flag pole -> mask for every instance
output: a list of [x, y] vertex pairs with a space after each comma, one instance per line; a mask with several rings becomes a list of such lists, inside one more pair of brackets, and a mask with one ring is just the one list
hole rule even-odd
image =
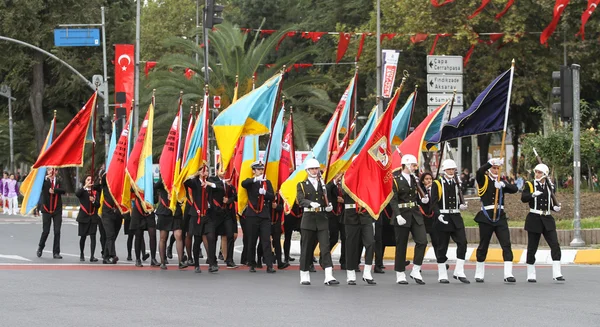
[[[435, 179], [438, 179], [440, 173], [441, 163], [442, 162], [445, 148], [446, 141], [441, 142], [441, 147], [439, 159], [437, 162], [437, 167]], [[450, 121], [452, 116], [454, 101], [455, 103], [456, 89], [454, 89], [450, 107], [449, 116], [448, 121]]]
[[[513, 59], [511, 63], [510, 79], [506, 104], [505, 111], [505, 116], [503, 129], [503, 133], [501, 147], [501, 151], [500, 158], [504, 158], [505, 154], [505, 143], [507, 127], [509, 111], [510, 107], [510, 103], [512, 88], [513, 78], [514, 74], [515, 60]], [[493, 221], [497, 221], [498, 206], [499, 194], [498, 190], [496, 187], [495, 194]], [[497, 181], [500, 182], [500, 177], [502, 170], [502, 166], [500, 166], [497, 176]]]
[[292, 158], [291, 157], [292, 166], [295, 171], [296, 167], [296, 161], [294, 141], [294, 132], [293, 113], [293, 108], [294, 107], [290, 106], [290, 119], [292, 122], [291, 127], [291, 131], [292, 135], [290, 144], [291, 148], [290, 154]]
[[92, 116], [92, 137], [93, 141], [92, 144], [91, 165], [91, 169], [90, 176], [92, 177], [92, 181], [93, 183], [95, 172], [95, 155], [96, 135], [96, 131], [97, 109], [98, 105], [97, 101], [98, 89], [96, 89], [96, 97], [94, 105], [94, 110]]
[[[351, 114], [348, 115], [349, 120], [348, 129], [348, 134], [350, 131], [350, 127], [353, 122], [356, 118], [352, 118], [357, 116], [357, 97], [358, 89], [357, 91], [358, 79], [358, 73], [359, 67], [358, 63], [355, 63], [355, 76], [352, 99], [352, 109], [349, 113], [354, 113], [353, 115]], [[354, 140], [356, 137], [356, 135], [354, 135]], [[350, 139], [350, 135], [349, 138], [347, 139]]]
[[[265, 155], [265, 161], [263, 174], [263, 178], [265, 178], [266, 177], [267, 167], [272, 139], [273, 130], [275, 125], [277, 121], [277, 116], [279, 116], [275, 113], [272, 115], [275, 116], [274, 119], [272, 119], [270, 128], [269, 137], [267, 145], [267, 151]], [[282, 80], [279, 82], [278, 91], [276, 98], [275, 105], [273, 109], [272, 107], [272, 111], [275, 111], [276, 108], [278, 108], [278, 103], [277, 99], [279, 99], [281, 94], [281, 87], [283, 80], [283, 76], [285, 72], [286, 66], [284, 64], [281, 72], [281, 76]], [[281, 99], [282, 105], [285, 106], [285, 98], [284, 95]], [[253, 82], [254, 84], [254, 79]]]

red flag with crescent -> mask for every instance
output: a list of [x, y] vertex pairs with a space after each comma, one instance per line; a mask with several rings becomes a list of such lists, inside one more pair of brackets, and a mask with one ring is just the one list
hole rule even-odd
[[540, 36], [540, 43], [546, 45], [547, 45], [547, 41], [554, 32], [566, 7], [571, 0], [556, 0], [553, 12], [553, 18], [550, 24], [545, 28]]
[[115, 57], [114, 61], [115, 69], [115, 103], [129, 109], [126, 116], [129, 116], [129, 110], [131, 107], [131, 102], [134, 94], [134, 74], [135, 70], [134, 53], [134, 45], [130, 44], [115, 44]]

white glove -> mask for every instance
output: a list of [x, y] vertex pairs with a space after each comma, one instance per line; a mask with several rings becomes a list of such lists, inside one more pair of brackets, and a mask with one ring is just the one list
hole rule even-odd
[[442, 223], [447, 225], [449, 223], [445, 220], [444, 219], [444, 215], [442, 214], [438, 216], [438, 220]]
[[460, 204], [459, 207], [460, 210], [467, 210], [468, 208], [468, 204], [466, 203], [464, 204]]
[[501, 181], [499, 182], [500, 181], [495, 181], [494, 184], [495, 188], [500, 189], [505, 187], [505, 183]]
[[312, 208], [319, 208], [320, 206], [320, 204], [316, 202], [311, 202], [310, 205]]
[[537, 197], [543, 194], [543, 192], [537, 190], [532, 193], [532, 197]]
[[334, 209], [333, 208], [332, 204], [329, 204], [325, 209], [326, 212], [330, 212]]
[[553, 209], [554, 211], [559, 212], [560, 212], [561, 208], [561, 206], [554, 206]]
[[423, 204], [427, 204], [429, 202], [429, 198], [427, 195], [425, 196], [422, 198], [421, 197], [421, 201]]
[[406, 224], [406, 220], [400, 215], [396, 215], [398, 216], [396, 217], [398, 225], [401, 226]]
[[257, 177], [254, 178], [254, 182], [261, 182], [267, 180], [261, 176]]
[[259, 190], [259, 194], [264, 195], [266, 194], [266, 190], [265, 189], [261, 187]]

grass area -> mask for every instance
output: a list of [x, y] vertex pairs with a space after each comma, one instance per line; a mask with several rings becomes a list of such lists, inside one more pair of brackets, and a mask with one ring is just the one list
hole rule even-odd
[[[593, 217], [591, 218], [585, 218], [581, 219], [581, 229], [587, 229], [600, 228], [600, 217]], [[473, 220], [475, 216], [471, 213], [467, 212], [463, 212], [462, 215], [465, 225], [465, 227], [476, 227], [479, 225]], [[568, 230], [573, 230], [573, 220], [566, 219], [556, 221], [557, 229]], [[508, 220], [509, 227], [524, 227], [525, 222], [524, 220], [516, 221], [512, 220]]]

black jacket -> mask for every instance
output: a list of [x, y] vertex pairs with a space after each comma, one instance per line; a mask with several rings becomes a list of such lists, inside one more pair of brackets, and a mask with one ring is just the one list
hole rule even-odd
[[[271, 201], [275, 200], [275, 196], [271, 182], [267, 180], [263, 182], [255, 181], [253, 177], [242, 181], [241, 186], [247, 190], [248, 198], [248, 204], [243, 214], [246, 217], [253, 216], [263, 218], [270, 218]], [[266, 194], [262, 195], [258, 192], [261, 187], [266, 186]]]
[[[77, 216], [76, 221], [81, 223], [98, 222], [98, 215], [97, 211], [100, 206], [100, 194], [102, 187], [98, 184], [92, 186], [91, 190], [89, 191], [83, 188], [78, 189], [75, 194], [79, 200], [80, 204], [80, 209]], [[91, 195], [96, 199], [92, 203], [89, 198]]]
[[[300, 206], [304, 208], [301, 224], [301, 229], [316, 230], [327, 230], [329, 225], [325, 209], [328, 205], [326, 198], [326, 188], [322, 180], [319, 178], [316, 189], [308, 179], [297, 184], [297, 200]], [[321, 206], [316, 210], [320, 210], [318, 212], [312, 211], [311, 202], [317, 202]]]
[[[498, 210], [499, 214], [495, 223], [492, 221], [494, 214], [494, 209], [489, 207], [494, 205], [496, 193], [495, 180], [486, 174], [487, 170], [493, 166], [488, 162], [479, 168], [476, 173], [477, 190], [482, 204], [482, 210], [476, 216], [474, 220], [479, 223], [497, 224], [498, 223], [506, 224], [506, 218], [505, 211], [500, 208], [504, 203], [504, 198], [505, 194], [513, 194], [518, 192], [518, 188], [514, 185], [505, 180], [502, 180], [506, 186], [502, 190], [501, 195], [499, 192]], [[489, 209], [484, 209], [486, 207]]]
[[[56, 213], [62, 215], [62, 194], [65, 194], [65, 190], [62, 189], [62, 185], [61, 180], [56, 176], [52, 182], [47, 176], [44, 180], [41, 193], [41, 208], [43, 213], [53, 214]], [[54, 194], [50, 194], [49, 192], [51, 188], [54, 190]]]
[[[401, 215], [406, 220], [406, 224], [399, 227], [411, 228], [412, 223], [416, 223], [418, 225], [423, 225], [424, 223], [423, 217], [418, 207], [421, 203], [420, 199], [417, 193], [417, 179], [412, 175], [410, 175], [410, 186], [409, 184], [402, 174], [395, 175], [393, 187], [394, 194], [390, 202], [393, 212], [393, 216], [392, 220], [394, 226], [398, 226], [396, 216]], [[398, 204], [404, 204], [414, 202], [416, 205], [410, 208], [399, 208]]]
[[[537, 182], [529, 182], [529, 181], [524, 184], [521, 201], [529, 204], [530, 209], [542, 211], [549, 213], [554, 210], [554, 206], [559, 205], [552, 202], [550, 187], [547, 181], [543, 185]], [[537, 233], [542, 233], [544, 230], [551, 231], [556, 229], [556, 224], [552, 215], [545, 215], [529, 212], [526, 218], [524, 229], [527, 231]], [[543, 193], [536, 197], [532, 197], [533, 191], [539, 191]]]

